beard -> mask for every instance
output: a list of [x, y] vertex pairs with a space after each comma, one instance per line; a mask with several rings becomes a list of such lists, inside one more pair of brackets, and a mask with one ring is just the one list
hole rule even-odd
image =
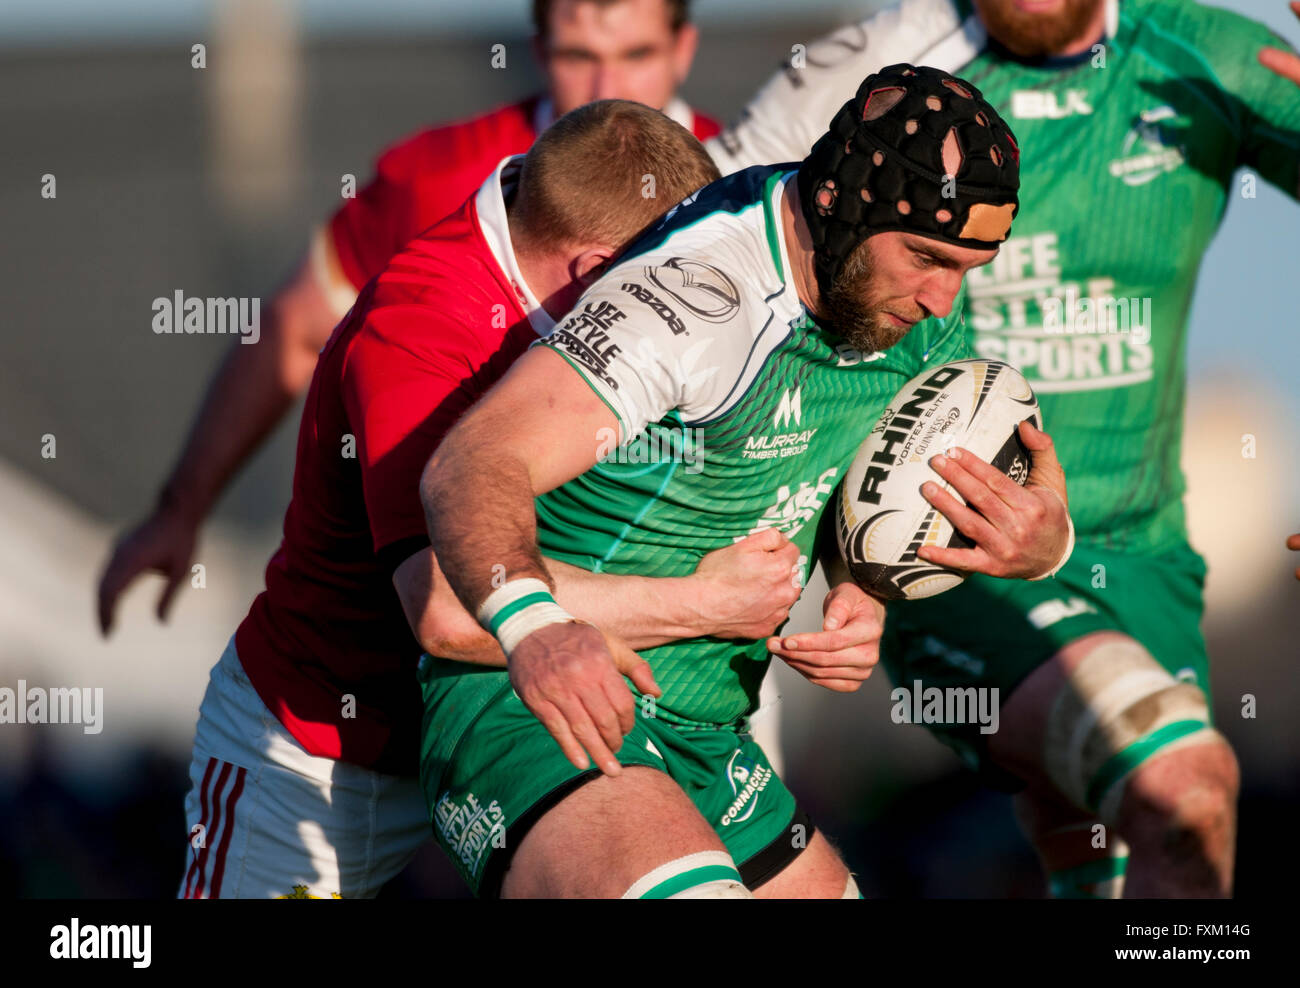
[[855, 349], [865, 355], [890, 348], [906, 335], [911, 326], [898, 326], [889, 317], [888, 313], [873, 296], [873, 257], [868, 241], [863, 241], [850, 255], [834, 278], [830, 289], [821, 301], [820, 312], [830, 330], [843, 338]]
[[1038, 57], [1058, 54], [1071, 43], [1077, 41], [1105, 0], [1063, 0], [1062, 9], [1057, 13], [1039, 13], [1017, 9], [1013, 0], [975, 0], [976, 11], [992, 37], [1012, 52], [1023, 57]]

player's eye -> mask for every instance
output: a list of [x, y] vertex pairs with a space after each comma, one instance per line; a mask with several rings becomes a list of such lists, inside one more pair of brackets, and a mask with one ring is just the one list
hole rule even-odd
[[578, 49], [558, 49], [552, 52], [552, 59], [558, 62], [574, 65], [592, 63], [598, 59], [590, 52]]

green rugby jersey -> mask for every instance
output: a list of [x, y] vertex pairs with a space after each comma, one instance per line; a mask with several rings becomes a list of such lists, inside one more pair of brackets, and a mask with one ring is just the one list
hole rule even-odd
[[[691, 573], [703, 555], [762, 529], [778, 528], [799, 546], [806, 576], [819, 517], [861, 443], [901, 385], [926, 366], [971, 356], [959, 299], [948, 318], [923, 320], [891, 349], [864, 355], [828, 333], [812, 319], [795, 292], [780, 221], [781, 200], [796, 174], [787, 167], [755, 167], [713, 183], [675, 208], [585, 295], [551, 335], [537, 343], [563, 355], [616, 414], [620, 431], [596, 438], [605, 457], [588, 472], [536, 500], [539, 545], [547, 555], [595, 571], [674, 577]], [[657, 708], [671, 720], [724, 724], [752, 712], [769, 659], [764, 642], [701, 638], [641, 651], [665, 693]]]
[[1180, 452], [1185, 384], [1185, 335], [1197, 270], [1230, 198], [1249, 188], [1233, 175], [1244, 164], [1293, 197], [1300, 196], [1300, 91], [1255, 61], [1260, 46], [1286, 46], [1270, 30], [1240, 15], [1185, 0], [1107, 0], [1107, 36], [1080, 57], [1025, 63], [991, 43], [968, 0], [907, 0], [809, 46], [804, 69], [787, 68], [764, 87], [735, 127], [708, 144], [723, 171], [753, 163], [800, 159], [865, 75], [902, 60], [941, 67], [976, 84], [1009, 122], [1022, 149], [1020, 203], [1014, 231], [993, 263], [967, 276], [967, 317], [979, 355], [1007, 361], [1022, 370], [1039, 396], [1045, 422], [1066, 470], [1073, 518], [1081, 541], [1114, 549], [1157, 553], [1185, 539]]

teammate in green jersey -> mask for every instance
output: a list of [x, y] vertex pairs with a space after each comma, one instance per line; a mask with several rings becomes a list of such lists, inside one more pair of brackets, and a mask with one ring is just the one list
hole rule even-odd
[[[973, 87], [934, 69], [897, 65], [865, 80], [800, 167], [759, 166], [708, 186], [678, 205], [589, 290], [551, 336], [535, 345], [448, 436], [425, 470], [422, 490], [433, 546], [451, 587], [508, 656], [508, 672], [427, 658], [420, 669], [426, 709], [420, 771], [439, 839], [476, 892], [514, 896], [750, 896], [856, 896], [856, 888], [835, 851], [801, 813], [746, 728], [772, 651], [783, 649], [810, 679], [836, 689], [855, 688], [875, 664], [881, 607], [846, 578], [833, 580], [822, 631], [788, 640], [728, 641], [702, 637], [646, 650], [639, 664], [595, 628], [572, 620], [555, 602], [541, 554], [594, 571], [665, 576], [688, 572], [702, 553], [765, 529], [780, 529], [801, 550], [800, 582], [814, 553], [818, 519], [859, 444], [902, 384], [924, 368], [968, 354], [966, 329], [953, 307], [966, 271], [993, 258], [1015, 215], [1019, 150], [1003, 122]], [[1040, 578], [1062, 562], [1069, 536], [1064, 484], [1046, 435], [1023, 423], [1020, 436], [1034, 453], [1029, 484], [1023, 489], [969, 454], [939, 471], [980, 514], [938, 494], [931, 501], [977, 544], [973, 549], [927, 549], [925, 557], [1008, 578]], [[629, 692], [615, 659], [638, 689]]]
[[1245, 164], [1292, 197], [1300, 194], [1300, 61], [1268, 30], [1239, 15], [1185, 0], [906, 0], [808, 47], [805, 62], [773, 77], [733, 129], [709, 144], [722, 170], [800, 157], [816, 136], [811, 129], [845, 83], [898, 58], [925, 62], [970, 78], [1013, 125], [1026, 155], [1017, 228], [994, 263], [970, 274], [965, 309], [979, 355], [1008, 360], [1031, 380], [1069, 477], [1079, 548], [1054, 582], [1030, 584], [973, 578], [941, 597], [890, 605], [882, 658], [898, 686], [999, 687], [1004, 698], [999, 732], [987, 736], [960, 724], [930, 728], [997, 786], [1021, 790], [1016, 809], [1059, 896], [1197, 896], [1227, 894], [1232, 886], [1238, 770], [1232, 749], [1210, 723], [1208, 660], [1200, 628], [1204, 563], [1186, 542], [1180, 450], [1185, 378], [1185, 331], [1197, 270], [1225, 209], [1236, 169]]

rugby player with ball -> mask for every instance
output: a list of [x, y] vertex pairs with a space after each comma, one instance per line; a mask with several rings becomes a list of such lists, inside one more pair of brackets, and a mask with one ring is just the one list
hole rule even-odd
[[[796, 805], [746, 725], [773, 653], [831, 689], [855, 689], [875, 664], [882, 607], [840, 571], [827, 598], [823, 630], [786, 639], [724, 641], [707, 636], [644, 649], [629, 689], [621, 650], [562, 606], [547, 556], [593, 572], [670, 578], [690, 573], [705, 553], [764, 530], [778, 529], [797, 545], [803, 571], [815, 555], [818, 521], [862, 441], [901, 386], [924, 369], [973, 356], [957, 302], [965, 272], [994, 258], [1017, 209], [1019, 151], [1009, 129], [973, 86], [936, 69], [899, 64], [866, 78], [801, 164], [747, 168], [690, 196], [641, 238], [449, 433], [426, 467], [421, 489], [431, 541], [448, 584], [509, 658], [505, 671], [427, 656], [419, 669], [426, 705], [420, 771], [439, 841], [479, 895], [635, 897], [857, 897], [856, 887], [837, 853]], [[927, 549], [936, 562], [1011, 578], [1042, 577], [1063, 563], [1070, 542], [1064, 480], [1047, 435], [1024, 423], [1018, 431], [1034, 462], [1024, 488], [971, 454], [950, 457], [938, 472], [967, 503], [941, 491], [931, 496], [975, 547]], [[671, 457], [648, 465], [600, 458], [598, 437], [612, 429], [624, 445], [650, 435], [660, 449], [702, 445], [698, 471]]]
[[[601, 100], [557, 120], [525, 157], [507, 157], [455, 214], [416, 237], [366, 289], [319, 356], [300, 426], [292, 496], [280, 548], [266, 568], [266, 584], [213, 670], [196, 729], [186, 810], [190, 848], [181, 894], [187, 898], [368, 897], [402, 869], [429, 836], [429, 814], [415, 776], [421, 715], [415, 666], [422, 650], [472, 661], [505, 661], [501, 651], [478, 648], [483, 633], [449, 592], [430, 551], [418, 492], [421, 470], [448, 428], [572, 302], [624, 246], [665, 208], [718, 175], [696, 138], [665, 116], [638, 103]], [[703, 556], [692, 570], [662, 580], [603, 574], [552, 563], [563, 605], [641, 647], [699, 634], [750, 639], [778, 628], [798, 594], [790, 575], [799, 553], [779, 532], [766, 532]], [[642, 196], [645, 173], [655, 173], [661, 199]], [[459, 493], [465, 505], [477, 499], [477, 480]], [[644, 665], [622, 646], [628, 670]]]

